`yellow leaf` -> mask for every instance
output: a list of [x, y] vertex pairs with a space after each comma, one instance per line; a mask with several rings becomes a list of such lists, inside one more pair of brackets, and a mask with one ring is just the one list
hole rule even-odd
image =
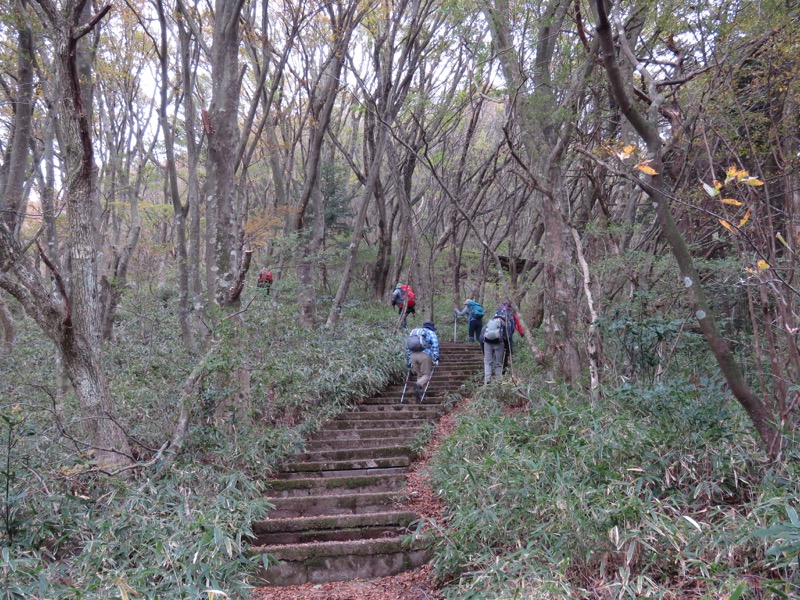
[[755, 187], [764, 185], [764, 183], [758, 179], [754, 177], [747, 177], [747, 178], [740, 180], [742, 184]]
[[655, 175], [659, 173], [647, 164], [652, 161], [648, 160], [635, 165], [635, 168], [649, 175]]
[[788, 249], [790, 249], [788, 244], [787, 242], [780, 232], [779, 231], [776, 235], [777, 240]]
[[734, 164], [728, 167], [726, 173], [726, 177], [725, 184], [729, 183], [732, 179], [740, 179], [748, 175], [746, 171], [740, 171]]
[[741, 220], [738, 225], [739, 228], [743, 227], [749, 220], [751, 215], [751, 209], [748, 209], [748, 210], [744, 216]]
[[620, 151], [615, 151], [616, 156], [622, 161], [623, 161], [630, 157], [635, 150], [636, 146], [628, 144]]
[[713, 185], [716, 190], [720, 190], [723, 186], [723, 184], [717, 180], [715, 179], [712, 180]]
[[733, 227], [727, 220], [723, 219], [719, 219], [719, 221], [723, 226], [724, 227], [733, 233], [734, 232], [734, 228]]
[[769, 263], [765, 260], [762, 259], [757, 262], [757, 266], [759, 270], [759, 271], [763, 271], [769, 269], [770, 267]]
[[743, 203], [739, 201], [732, 198], [722, 198], [720, 201], [725, 204], [733, 205], [738, 207], [743, 205]]

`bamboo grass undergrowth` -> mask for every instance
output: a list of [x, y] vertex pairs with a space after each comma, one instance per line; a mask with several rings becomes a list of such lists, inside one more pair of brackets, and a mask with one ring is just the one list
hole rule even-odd
[[656, 386], [626, 386], [606, 391], [605, 399], [595, 404], [553, 384], [515, 386], [509, 382], [481, 389], [459, 417], [455, 432], [443, 443], [431, 469], [434, 486], [449, 507], [445, 523], [435, 524], [439, 534], [432, 563], [450, 598], [648, 598], [795, 597], [800, 593], [800, 570], [795, 506], [800, 487], [796, 448], [779, 472], [770, 468], [739, 409], [726, 398], [722, 386], [710, 379], [702, 385], [676, 378]]

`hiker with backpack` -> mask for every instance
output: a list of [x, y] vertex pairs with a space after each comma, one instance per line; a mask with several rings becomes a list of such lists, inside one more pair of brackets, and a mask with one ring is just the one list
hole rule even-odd
[[410, 314], [415, 314], [415, 296], [411, 285], [398, 283], [393, 291], [391, 299], [391, 303], [393, 307], [398, 307], [402, 328], [407, 328], [407, 316]]
[[506, 355], [510, 353], [509, 343], [509, 339], [506, 327], [506, 316], [500, 313], [496, 313], [488, 322], [481, 332], [479, 339], [484, 355], [484, 383], [488, 384], [493, 377], [500, 378], [503, 372], [503, 363]]
[[438, 365], [439, 357], [439, 344], [436, 327], [432, 321], [426, 321], [421, 327], [412, 329], [406, 341], [407, 361], [408, 371], [416, 376], [416, 382], [414, 386], [414, 393], [417, 401], [421, 401], [433, 372], [434, 366]]
[[271, 270], [265, 268], [260, 271], [257, 287], [266, 289], [266, 295], [270, 295], [270, 290], [273, 280]]
[[498, 308], [496, 314], [502, 315], [505, 321], [506, 327], [508, 334], [508, 350], [504, 357], [503, 364], [503, 374], [505, 374], [513, 353], [513, 338], [515, 331], [524, 337], [524, 332], [518, 318], [516, 316], [511, 302], [503, 302]]
[[454, 307], [454, 312], [456, 317], [463, 316], [468, 316], [468, 335], [469, 343], [476, 341], [483, 326], [484, 309], [480, 304], [471, 299], [467, 299], [464, 303], [464, 307], [461, 311]]

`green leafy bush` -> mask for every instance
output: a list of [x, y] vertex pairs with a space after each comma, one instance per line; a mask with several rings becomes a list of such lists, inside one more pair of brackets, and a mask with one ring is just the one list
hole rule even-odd
[[450, 508], [446, 523], [440, 526], [433, 563], [440, 580], [448, 582], [448, 595], [453, 598], [616, 597], [680, 597], [701, 591], [711, 597], [730, 594], [748, 577], [776, 579], [781, 585], [764, 583], [761, 590], [787, 589], [797, 594], [798, 587], [793, 525], [780, 524], [762, 533], [779, 541], [773, 546], [752, 536], [761, 523], [779, 523], [781, 506], [800, 493], [798, 478], [771, 479], [747, 424], [716, 381], [706, 381], [704, 386], [677, 381], [653, 388], [623, 388], [595, 404], [581, 402], [564, 390], [517, 388], [526, 398], [524, 407], [503, 388], [486, 388], [461, 415], [457, 428], [436, 457], [433, 472], [434, 484]]

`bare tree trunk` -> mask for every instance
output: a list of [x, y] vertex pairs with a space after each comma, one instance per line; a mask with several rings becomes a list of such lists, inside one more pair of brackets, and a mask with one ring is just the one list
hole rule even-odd
[[[189, 318], [189, 263], [186, 238], [186, 220], [189, 212], [190, 204], [182, 204], [179, 193], [173, 131], [167, 115], [168, 99], [167, 90], [169, 86], [169, 50], [167, 42], [167, 24], [162, 0], [157, 0], [157, 9], [160, 26], [160, 42], [158, 55], [160, 62], [160, 96], [159, 117], [164, 139], [167, 161], [167, 171], [168, 195], [172, 203], [175, 226], [178, 266], [179, 295], [178, 300], [179, 319], [184, 345], [193, 355], [197, 350]], [[191, 91], [185, 95], [192, 95]]]
[[522, 165], [541, 193], [541, 210], [545, 227], [544, 239], [548, 261], [544, 273], [544, 288], [548, 296], [544, 305], [549, 354], [553, 356], [563, 377], [574, 384], [579, 382], [582, 369], [581, 360], [575, 326], [578, 322], [578, 287], [573, 267], [574, 262], [569, 227], [560, 203], [567, 200], [561, 190], [559, 166], [564, 146], [573, 133], [568, 120], [562, 117], [552, 92], [550, 72], [555, 40], [570, 3], [565, 0], [553, 0], [544, 7], [544, 15], [538, 29], [536, 53], [534, 59], [534, 91], [530, 94], [526, 93], [526, 75], [522, 73], [519, 55], [514, 46], [510, 23], [511, 9], [507, 0], [486, 0], [485, 5], [495, 48], [509, 86], [512, 90], [512, 111], [519, 124], [527, 156]]
[[[775, 460], [782, 454], [782, 436], [775, 426], [774, 418], [763, 401], [751, 389], [745, 380], [727, 342], [719, 333], [716, 322], [706, 299], [705, 292], [686, 243], [674, 220], [670, 207], [666, 184], [663, 178], [662, 145], [657, 122], [648, 119], [638, 111], [631, 100], [616, 59], [616, 49], [604, 2], [592, 1], [598, 19], [597, 32], [602, 49], [604, 66], [613, 92], [623, 114], [645, 142], [651, 160], [650, 165], [655, 172], [649, 183], [642, 182], [642, 186], [655, 203], [659, 221], [677, 262], [696, 318], [706, 340], [732, 393], [747, 413], [765, 445], [770, 456]], [[653, 115], [658, 115], [657, 107], [652, 107]]]
[[2, 340], [5, 346], [6, 352], [10, 353], [14, 350], [16, 339], [15, 329], [12, 315], [2, 297], [0, 297], [0, 333], [2, 333]]
[[240, 39], [240, 17], [244, 0], [215, 0], [215, 19], [213, 37], [211, 74], [212, 94], [211, 104], [204, 120], [205, 130], [208, 137], [207, 174], [205, 194], [206, 206], [206, 282], [209, 301], [226, 307], [231, 301], [229, 296], [239, 263], [236, 245], [237, 229], [234, 206], [235, 194], [234, 176], [240, 137], [238, 124], [241, 77], [238, 58]]
[[[27, 203], [26, 198], [25, 181], [30, 174], [29, 170], [32, 129], [33, 103], [33, 46], [32, 33], [25, 18], [21, 16], [16, 20], [17, 28], [17, 82], [13, 105], [13, 126], [10, 144], [8, 162], [3, 165], [0, 171], [0, 218], [4, 219], [11, 232], [18, 238], [25, 215]], [[27, 8], [27, 0], [17, 0], [19, 10], [24, 14]]]
[[367, 179], [361, 199], [359, 208], [353, 228], [350, 241], [349, 250], [339, 287], [326, 323], [326, 327], [335, 329], [341, 314], [341, 309], [348, 292], [363, 232], [368, 207], [372, 197], [374, 186], [377, 180], [386, 144], [387, 131], [382, 127], [379, 132], [376, 146], [375, 155], [369, 169]]

